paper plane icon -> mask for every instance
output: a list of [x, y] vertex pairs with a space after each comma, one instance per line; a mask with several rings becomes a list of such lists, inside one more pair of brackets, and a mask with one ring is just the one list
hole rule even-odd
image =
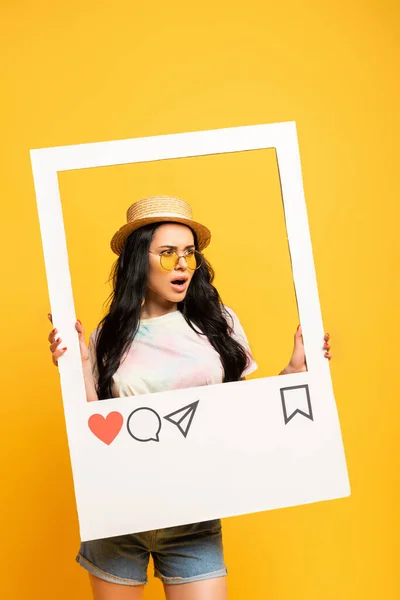
[[200, 400], [196, 400], [198, 401], [192, 403], [169, 414], [163, 417], [167, 420], [177, 426], [179, 430], [186, 439], [190, 428], [196, 411]]

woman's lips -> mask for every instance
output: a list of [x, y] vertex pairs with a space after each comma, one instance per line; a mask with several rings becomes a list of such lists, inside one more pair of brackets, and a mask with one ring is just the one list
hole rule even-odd
[[171, 282], [171, 285], [174, 291], [178, 293], [180, 293], [185, 292], [188, 286], [188, 281], [186, 281], [182, 284], [178, 284]]

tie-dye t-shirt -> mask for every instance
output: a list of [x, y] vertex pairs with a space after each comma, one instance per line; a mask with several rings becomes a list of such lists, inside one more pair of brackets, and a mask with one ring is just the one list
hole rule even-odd
[[[133, 342], [113, 377], [113, 397], [121, 397], [222, 383], [223, 379], [223, 370], [219, 355], [212, 346], [206, 336], [196, 333], [187, 323], [181, 312], [178, 310], [159, 317], [141, 320]], [[252, 358], [248, 341], [238, 318], [232, 309], [225, 307], [232, 318], [233, 331], [232, 335], [246, 350], [249, 356], [249, 364], [241, 376], [244, 377], [257, 369], [257, 365]], [[95, 332], [91, 334], [89, 348], [94, 372], [96, 376], [95, 361]]]

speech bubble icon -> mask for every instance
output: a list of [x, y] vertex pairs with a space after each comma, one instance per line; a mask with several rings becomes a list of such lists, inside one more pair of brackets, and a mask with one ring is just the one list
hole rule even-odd
[[130, 435], [136, 440], [142, 442], [154, 441], [159, 442], [159, 434], [162, 425], [160, 417], [153, 409], [146, 407], [142, 407], [134, 410], [129, 416], [127, 422], [127, 428]]

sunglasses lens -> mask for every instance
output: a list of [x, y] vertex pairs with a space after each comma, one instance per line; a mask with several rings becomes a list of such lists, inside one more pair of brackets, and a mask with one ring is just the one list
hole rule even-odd
[[[190, 270], [194, 270], [198, 269], [201, 265], [203, 260], [203, 256], [200, 252], [196, 251], [190, 251], [184, 256], [187, 266]], [[160, 256], [161, 265], [163, 269], [168, 270], [173, 270], [176, 266], [179, 259], [178, 255], [175, 253], [165, 253]]]
[[162, 254], [160, 258], [162, 268], [166, 270], [173, 270], [175, 267], [177, 262], [178, 256], [174, 253], [170, 253], [166, 254]]
[[196, 256], [195, 252], [194, 252], [187, 254], [185, 257], [186, 262], [189, 269], [194, 270], [198, 267], [197, 266]]
[[201, 265], [203, 261], [203, 256], [200, 252], [196, 251], [191, 251], [186, 257], [185, 256], [187, 265], [190, 270], [194, 270], [198, 269]]

